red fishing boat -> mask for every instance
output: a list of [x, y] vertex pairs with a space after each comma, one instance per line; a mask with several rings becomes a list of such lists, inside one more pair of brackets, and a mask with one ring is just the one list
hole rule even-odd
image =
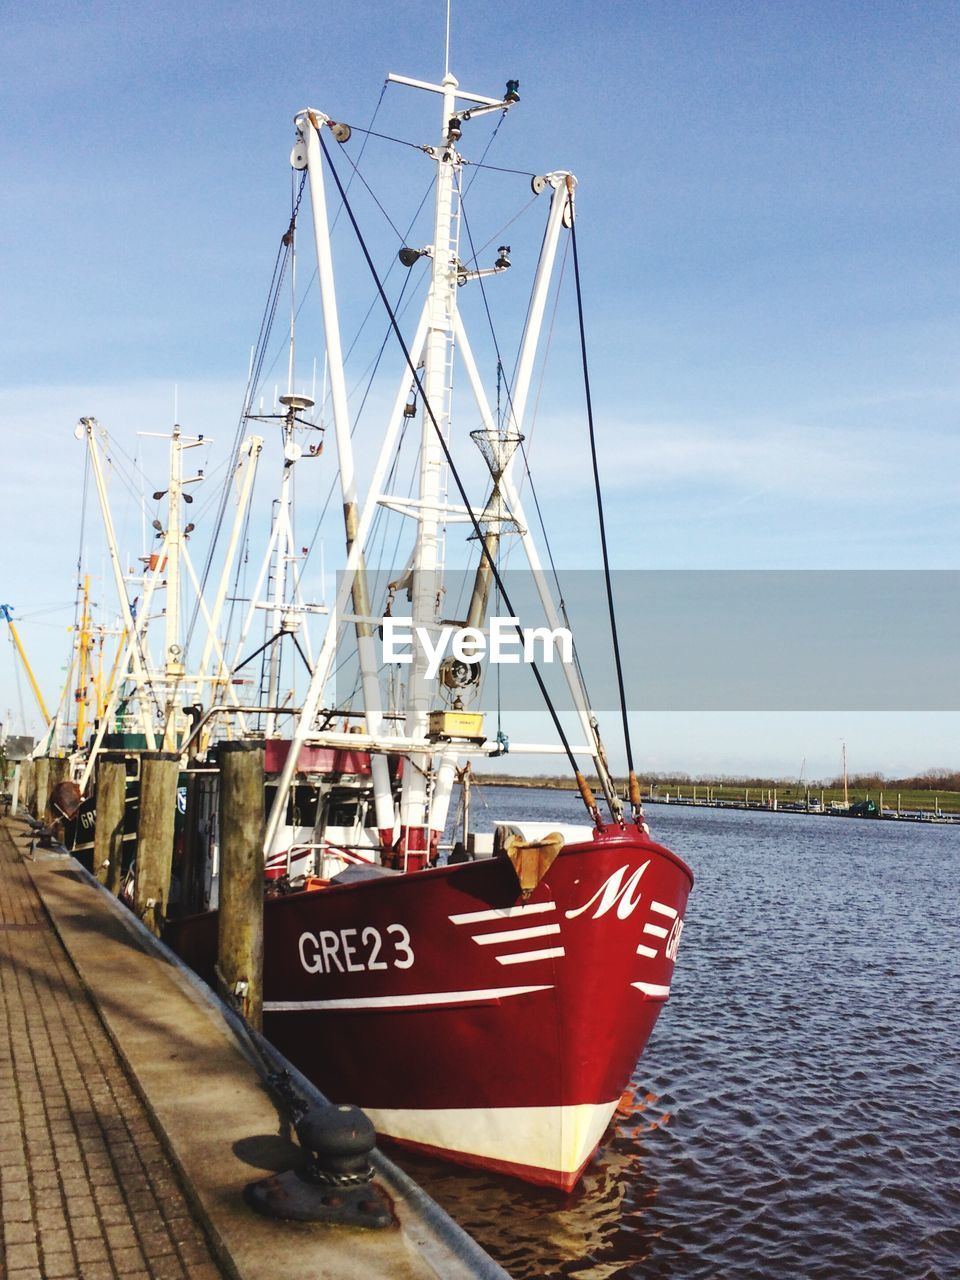
[[[501, 120], [520, 100], [516, 80], [495, 99], [464, 92], [449, 72], [439, 85], [393, 76], [388, 81], [440, 96], [441, 128], [437, 144], [418, 148], [436, 165], [431, 243], [399, 250], [408, 271], [424, 259], [426, 298], [417, 324], [405, 335], [390, 305], [329, 148], [350, 141], [351, 128], [311, 109], [297, 115], [292, 164], [301, 181], [286, 245], [293, 243], [301, 194], [310, 196], [347, 551], [336, 600], [301, 699], [284, 698], [273, 662], [264, 706], [244, 716], [264, 715], [267, 781], [264, 1024], [265, 1034], [333, 1100], [358, 1103], [382, 1134], [423, 1151], [570, 1190], [595, 1151], [670, 991], [692, 874], [680, 859], [650, 838], [642, 813], [623, 706], [630, 785], [625, 812], [574, 655], [560, 652], [579, 740], [571, 741], [530, 652], [498, 565], [501, 541], [512, 536], [524, 552], [546, 627], [535, 636], [563, 639], [565, 616], [541, 567], [514, 470], [558, 245], [570, 234], [576, 259], [573, 175], [565, 171], [533, 176], [532, 191], [548, 195], [547, 217], [505, 411], [495, 412], [484, 391], [458, 297], [508, 271], [511, 249], [503, 244], [488, 268], [461, 257], [463, 130], [479, 115]], [[503, 754], [509, 745], [502, 729], [488, 736], [479, 707], [485, 645], [492, 663], [503, 622], [516, 631], [561, 743], [510, 743], [511, 753], [561, 751], [569, 761], [587, 811], [586, 824], [498, 822], [487, 855], [470, 857], [469, 842], [444, 866], [451, 793], [464, 762]], [[325, 173], [333, 177], [403, 356], [403, 368], [362, 506], [359, 500], [326, 211]], [[167, 940], [197, 970], [212, 979], [216, 960], [217, 776], [202, 770], [187, 808], [204, 854], [203, 911], [168, 923]], [[465, 415], [487, 468], [484, 500], [471, 502], [456, 459], [452, 384], [455, 359], [465, 370], [475, 406]], [[373, 522], [386, 510], [414, 532], [406, 570], [375, 589], [369, 575]], [[458, 621], [444, 619], [447, 526], [460, 523], [479, 555]], [[285, 497], [274, 511], [273, 638], [294, 632], [294, 601], [281, 598], [284, 567], [295, 558]], [[294, 437], [314, 399], [296, 392], [292, 382], [284, 404], [284, 493], [302, 453]], [[389, 492], [404, 429], [420, 410], [416, 494]], [[347, 637], [356, 643], [356, 674], [348, 699], [329, 692], [339, 649]], [[406, 623], [409, 652], [396, 656], [391, 628]], [[216, 731], [213, 710], [198, 723], [191, 744]], [[295, 703], [294, 731], [280, 732]], [[503, 605], [504, 618], [492, 617], [491, 599]], [[594, 773], [599, 799], [580, 768]], [[394, 617], [405, 597], [410, 618]]]
[[[264, 1026], [267, 1037], [335, 1100], [358, 1100], [381, 1133], [425, 1151], [565, 1189], [572, 1188], [601, 1139], [669, 992], [692, 874], [682, 861], [635, 826], [606, 825], [565, 842], [542, 880], [525, 898], [511, 859], [504, 855], [465, 864], [378, 876], [268, 900], [265, 918]], [[192, 966], [211, 975], [216, 952], [216, 920], [210, 916], [172, 927], [174, 943]]]

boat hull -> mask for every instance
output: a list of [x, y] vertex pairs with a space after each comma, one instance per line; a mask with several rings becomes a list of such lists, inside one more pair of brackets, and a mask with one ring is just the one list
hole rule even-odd
[[[536, 1183], [571, 1189], [596, 1148], [669, 992], [692, 873], [675, 855], [632, 827], [607, 827], [587, 843], [566, 846], [526, 902], [509, 860], [498, 858], [363, 881], [267, 900], [265, 909], [264, 1024], [265, 1035], [333, 1100], [362, 1105], [382, 1135], [457, 1161], [512, 1173]], [[175, 922], [168, 931], [171, 943], [200, 973], [212, 974], [216, 941], [215, 915]]]

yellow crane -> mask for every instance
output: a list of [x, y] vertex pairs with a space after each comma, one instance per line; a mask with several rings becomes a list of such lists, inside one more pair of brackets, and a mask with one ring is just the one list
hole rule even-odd
[[51, 718], [48, 712], [12, 617], [12, 606], [5, 604], [0, 604], [0, 614], [7, 622], [13, 642], [22, 663], [46, 726], [50, 726]]

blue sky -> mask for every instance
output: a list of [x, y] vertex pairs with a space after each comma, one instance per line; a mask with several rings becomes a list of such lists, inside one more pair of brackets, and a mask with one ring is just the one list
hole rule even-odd
[[[570, 166], [578, 177], [579, 238], [614, 561], [619, 568], [956, 569], [960, 530], [958, 163], [960, 12], [954, 3], [511, 3], [455, 3], [452, 65], [464, 88], [496, 94], [509, 76], [521, 79], [521, 102], [504, 126], [489, 162], [537, 171]], [[78, 416], [93, 413], [162, 481], [163, 460], [134, 434], [171, 426], [175, 384], [184, 430], [232, 439], [276, 245], [289, 209], [291, 116], [307, 104], [359, 125], [370, 120], [387, 70], [435, 80], [442, 71], [443, 6], [438, 0], [369, 4], [335, 12], [245, 3], [32, 5], [4, 14], [2, 303], [0, 398], [3, 601], [12, 604], [47, 696], [61, 684], [77, 557], [83, 452], [71, 433]], [[842, 737], [856, 765], [893, 771], [957, 762], [956, 715], [647, 715], [637, 724], [644, 767], [742, 770], [835, 771]], [[596, 564], [595, 522], [578, 504], [585, 457], [575, 384], [562, 377], [576, 350], [560, 341], [559, 386], [571, 408], [540, 421], [530, 450], [560, 565]], [[431, 140], [433, 117], [391, 88], [377, 125], [404, 138]], [[20, 720], [12, 654], [5, 643], [0, 660], [0, 717]], [[135, 531], [140, 517], [118, 491], [119, 518]]]

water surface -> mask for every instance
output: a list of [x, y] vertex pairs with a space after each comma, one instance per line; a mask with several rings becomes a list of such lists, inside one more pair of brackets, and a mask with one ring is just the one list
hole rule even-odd
[[[960, 828], [654, 805], [647, 813], [653, 835], [688, 860], [696, 875], [670, 998], [632, 1080], [630, 1094], [578, 1191], [570, 1197], [407, 1155], [398, 1158], [514, 1277], [670, 1277], [711, 1280], [949, 1280], [960, 1275], [960, 953], [957, 916]], [[579, 798], [568, 793], [484, 788], [474, 792], [473, 818], [480, 831], [496, 816], [582, 821]]]

